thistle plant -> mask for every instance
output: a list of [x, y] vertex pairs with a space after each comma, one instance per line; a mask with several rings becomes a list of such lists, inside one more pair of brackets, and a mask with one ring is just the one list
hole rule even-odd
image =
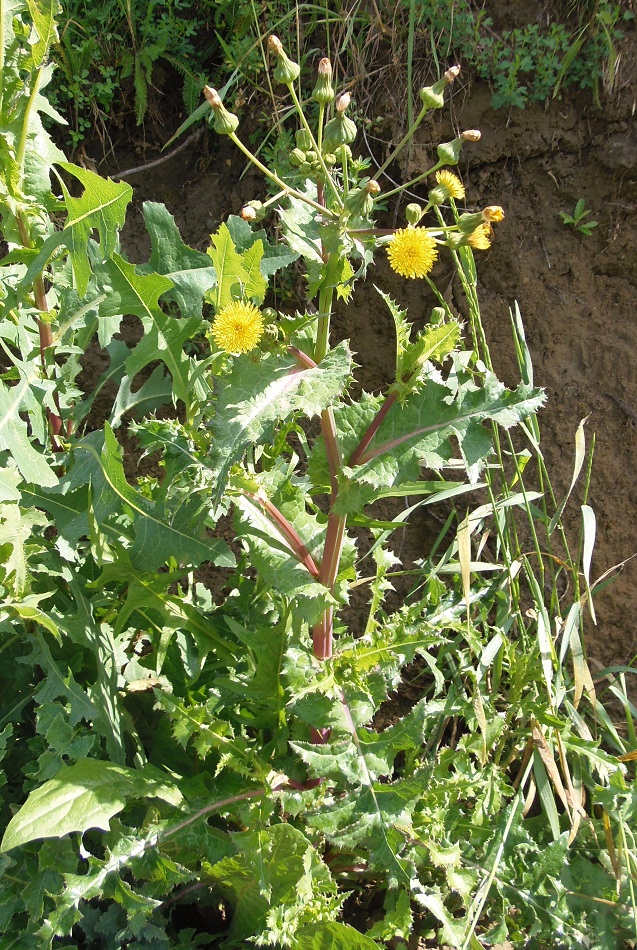
[[[216, 132], [227, 136], [280, 190], [275, 199], [257, 206], [260, 218], [268, 204], [278, 204], [285, 241], [304, 259], [311, 293], [316, 299], [316, 319], [301, 318], [302, 340], [292, 330], [287, 334], [288, 349], [300, 369], [319, 370], [330, 352], [330, 323], [335, 297], [350, 298], [356, 279], [363, 279], [378, 250], [385, 249], [391, 268], [403, 278], [428, 279], [441, 251], [465, 247], [488, 248], [490, 222], [502, 220], [503, 210], [495, 206], [473, 214], [458, 214], [455, 202], [465, 197], [464, 186], [448, 168], [458, 163], [463, 142], [479, 140], [479, 132], [471, 129], [437, 148], [437, 162], [411, 182], [390, 192], [397, 195], [417, 182], [436, 176], [424, 207], [408, 204], [406, 227], [379, 230], [375, 225], [376, 208], [383, 195], [378, 179], [389, 162], [397, 158], [430, 110], [444, 106], [444, 91], [460, 72], [458, 66], [448, 70], [439, 82], [420, 91], [422, 110], [398, 146], [374, 178], [366, 175], [367, 162], [352, 152], [357, 136], [356, 124], [348, 115], [350, 97], [346, 92], [337, 97], [331, 83], [332, 69], [328, 58], [321, 59], [312, 98], [318, 105], [318, 116], [313, 129], [294, 88], [300, 69], [288, 57], [278, 37], [270, 36], [267, 44], [277, 60], [273, 78], [287, 87], [296, 111], [298, 127], [292, 161], [298, 172], [292, 181], [284, 182], [276, 169], [267, 168], [239, 137], [240, 120], [226, 109], [217, 91], [206, 86], [205, 94], [213, 112], [212, 124]], [[409, 414], [409, 397], [424, 393], [434, 377], [432, 361], [441, 364], [452, 357], [460, 338], [460, 325], [446, 305], [431, 326], [410, 344], [411, 327], [394, 303], [388, 301], [398, 333], [397, 375], [393, 387], [357, 436], [341, 433], [333, 405], [321, 408], [322, 448], [329, 487], [325, 538], [319, 562], [312, 572], [329, 599], [312, 626], [314, 656], [324, 662], [333, 654], [334, 612], [346, 591], [341, 582], [352, 486], [369, 481], [363, 471], [381, 456], [417, 436], [406, 433], [385, 445], [372, 445], [396, 402], [403, 417]], [[217, 345], [228, 353], [244, 353], [259, 343], [259, 320], [239, 281], [234, 302], [216, 313], [211, 331]], [[514, 416], [521, 419], [541, 403], [539, 393], [514, 396]], [[327, 741], [328, 728], [316, 725], [311, 732], [315, 742]], [[257, 210], [253, 201], [240, 214], [245, 221], [256, 220]], [[481, 419], [498, 417], [500, 405], [483, 408]], [[299, 560], [303, 560], [301, 541], [290, 542]], [[432, 411], [432, 428], [452, 429], [452, 423], [438, 424]], [[476, 477], [486, 456], [475, 461], [471, 476]], [[434, 212], [433, 221], [424, 222], [428, 212]], [[374, 498], [368, 488], [366, 501]]]

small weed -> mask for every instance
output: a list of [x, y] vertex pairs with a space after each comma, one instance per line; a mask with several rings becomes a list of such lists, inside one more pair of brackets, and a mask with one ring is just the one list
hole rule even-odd
[[583, 220], [591, 213], [591, 209], [585, 210], [585, 199], [579, 199], [572, 215], [563, 211], [559, 212], [561, 219], [566, 226], [570, 226], [575, 230], [587, 236], [598, 226], [598, 220]]

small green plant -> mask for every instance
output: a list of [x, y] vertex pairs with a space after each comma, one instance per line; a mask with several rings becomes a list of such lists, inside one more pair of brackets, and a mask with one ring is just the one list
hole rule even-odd
[[[284, 950], [375, 950], [411, 939], [468, 950], [500, 945], [617, 950], [637, 936], [637, 797], [632, 771], [637, 739], [625, 671], [615, 669], [608, 689], [625, 711], [626, 729], [617, 729], [598, 695], [582, 647], [583, 626], [599, 585], [590, 574], [595, 535], [583, 422], [576, 431], [573, 478], [566, 496], [556, 499], [544, 464], [537, 414], [546, 397], [537, 389], [519, 310], [511, 318], [521, 382], [509, 390], [495, 376], [481, 315], [474, 253], [488, 248], [502, 208], [463, 211], [464, 187], [453, 168], [479, 133], [471, 129], [438, 146], [430, 168], [382, 194], [383, 173], [432, 109], [442, 109], [456, 66], [419, 93], [420, 106], [402, 141], [372, 178], [358, 152], [348, 93], [336, 96], [330, 59], [322, 58], [314, 86], [299, 96], [300, 68], [272, 35], [273, 80], [285, 88], [295, 119], [289, 163], [272, 167], [253, 149], [216, 89], [205, 90], [212, 123], [271, 181], [276, 194], [253, 200], [217, 228], [205, 253], [186, 246], [164, 205], [144, 204], [151, 258], [137, 266], [120, 254], [118, 239], [133, 190], [66, 161], [42, 125], [56, 24], [50, 7], [0, 0], [0, 214], [9, 252], [0, 263], [0, 697], [0, 815], [0, 930], [3, 950], [272, 946]], [[378, 312], [392, 341], [390, 383], [361, 392], [348, 340], [333, 340], [332, 319], [338, 300], [349, 302], [379, 258], [401, 279], [420, 282], [419, 330], [378, 278]], [[414, 510], [436, 505], [444, 523], [414, 567], [402, 567], [390, 540]], [[308, 303], [292, 314], [263, 306], [274, 275], [292, 262], [303, 268]], [[435, 283], [437, 260], [456, 271], [470, 309], [467, 332]], [[376, 226], [380, 200], [421, 186], [399, 229]], [[91, 392], [79, 388], [82, 355], [96, 342], [109, 362]], [[572, 544], [561, 518], [579, 481], [581, 532]], [[354, 927], [347, 902], [374, 894], [380, 913]], [[129, 438], [155, 460], [152, 472], [130, 479]], [[406, 675], [422, 684], [401, 708], [392, 702]], [[118, 332], [124, 315], [137, 317], [143, 333], [128, 343]], [[348, 625], [344, 608], [362, 587], [368, 604]], [[86, 422], [111, 387], [115, 397], [91, 431]], [[261, 223], [276, 213], [283, 239], [273, 244]], [[197, 902], [197, 931], [176, 911]], [[395, 610], [386, 595], [408, 578]]]
[[571, 227], [575, 230], [584, 235], [589, 236], [598, 225], [598, 220], [585, 220], [587, 216], [592, 213], [590, 209], [585, 209], [585, 200], [582, 198], [577, 201], [573, 214], [561, 211], [559, 214], [564, 224]]

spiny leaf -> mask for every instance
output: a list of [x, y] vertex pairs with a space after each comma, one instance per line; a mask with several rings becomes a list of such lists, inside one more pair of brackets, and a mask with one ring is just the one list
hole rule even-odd
[[258, 444], [271, 439], [275, 422], [283, 421], [299, 410], [311, 418], [335, 402], [347, 383], [351, 370], [351, 355], [345, 343], [341, 343], [328, 353], [320, 365], [312, 368], [302, 368], [292, 356], [285, 354], [265, 354], [258, 363], [236, 360], [231, 373], [220, 383], [215, 417], [212, 427], [215, 438], [215, 446], [213, 460], [218, 473], [217, 500], [225, 490], [228, 470], [237, 461], [248, 444]]

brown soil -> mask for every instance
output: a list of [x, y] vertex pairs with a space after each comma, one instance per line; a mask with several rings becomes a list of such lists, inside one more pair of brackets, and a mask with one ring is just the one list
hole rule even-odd
[[[510, 328], [509, 309], [518, 301], [535, 367], [535, 381], [546, 388], [549, 400], [541, 416], [542, 446], [558, 499], [567, 491], [572, 473], [575, 430], [585, 416], [588, 445], [595, 433], [596, 445], [590, 499], [597, 516], [597, 540], [593, 568], [595, 578], [637, 552], [637, 398], [635, 293], [637, 282], [637, 128], [634, 119], [637, 78], [637, 41], [634, 29], [624, 38], [618, 91], [605, 101], [603, 111], [592, 107], [588, 94], [565, 94], [561, 100], [508, 113], [490, 109], [490, 91], [481, 83], [455, 91], [449, 110], [421, 129], [410, 158], [412, 168], [428, 168], [435, 145], [470, 127], [482, 130], [482, 141], [465, 147], [460, 167], [471, 208], [500, 203], [507, 211], [492, 248], [478, 260], [481, 305], [497, 373], [510, 386], [519, 381]], [[245, 199], [263, 195], [262, 181], [250, 172], [244, 177], [243, 157], [207, 132], [194, 147], [157, 168], [129, 178], [135, 189], [134, 204], [123, 239], [130, 260], [144, 262], [150, 249], [139, 209], [144, 200], [163, 201], [173, 214], [186, 242], [205, 248], [210, 235], [230, 213], [238, 213]], [[393, 361], [392, 320], [371, 286], [375, 281], [408, 308], [413, 319], [425, 318], [432, 306], [420, 282], [397, 282], [380, 259], [370, 280], [337, 315], [334, 331], [350, 338], [364, 368], [362, 382], [368, 388], [380, 388]], [[596, 598], [598, 627], [589, 626], [587, 650], [596, 666], [628, 663], [637, 651], [637, 558]], [[558, 211], [572, 212], [580, 197], [600, 225], [587, 237], [562, 224]], [[466, 310], [448, 266], [442, 261], [435, 277], [461, 315]], [[140, 164], [140, 157], [116, 151], [117, 163], [109, 163], [108, 172]], [[400, 115], [402, 110], [386, 88], [378, 109], [386, 115]], [[576, 530], [582, 496], [581, 481], [569, 504], [570, 523]], [[416, 555], [421, 536], [410, 541], [410, 552]], [[385, 128], [386, 138], [400, 130]]]

